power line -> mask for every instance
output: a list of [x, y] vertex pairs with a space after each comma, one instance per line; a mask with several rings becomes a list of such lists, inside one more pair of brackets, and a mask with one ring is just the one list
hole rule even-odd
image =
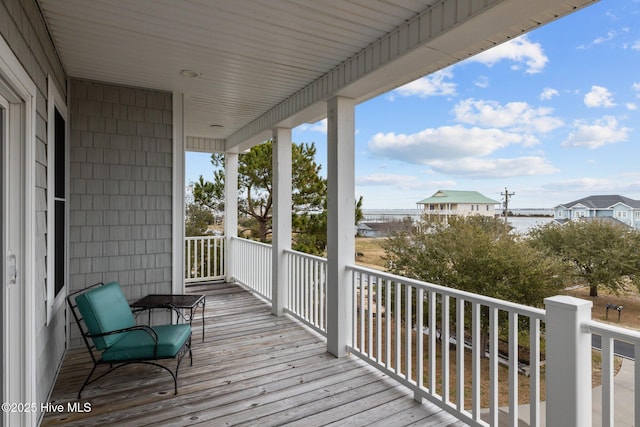
[[504, 214], [505, 228], [509, 227], [508, 226], [508, 206], [509, 200], [511, 196], [515, 195], [515, 192], [511, 192], [510, 194], [506, 186], [505, 189], [504, 193], [500, 193], [502, 197], [503, 195], [504, 197]]

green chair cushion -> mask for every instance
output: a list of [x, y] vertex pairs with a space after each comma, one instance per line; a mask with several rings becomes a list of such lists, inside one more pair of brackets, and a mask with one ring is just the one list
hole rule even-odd
[[[74, 298], [90, 334], [99, 334], [135, 326], [135, 321], [129, 305], [117, 281], [109, 283], [78, 295]], [[93, 338], [94, 344], [98, 350], [102, 350], [111, 346], [118, 342], [126, 333], [121, 333], [107, 336]]]
[[[102, 353], [102, 361], [146, 360], [154, 358], [154, 341], [150, 334], [142, 330], [136, 330], [125, 333], [123, 337]], [[176, 324], [174, 325], [161, 325], [152, 327], [158, 336], [158, 358], [171, 358], [176, 356], [179, 351], [191, 335], [191, 327], [187, 324]]]

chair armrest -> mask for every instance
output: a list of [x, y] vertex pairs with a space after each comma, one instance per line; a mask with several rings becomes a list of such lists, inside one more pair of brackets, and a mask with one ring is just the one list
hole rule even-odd
[[150, 327], [146, 325], [139, 325], [131, 327], [116, 330], [102, 333], [98, 334], [93, 334], [87, 333], [86, 336], [90, 338], [106, 336], [121, 333], [133, 331], [138, 330], [142, 330], [149, 334], [153, 340], [155, 345], [157, 346], [158, 337], [156, 332]]

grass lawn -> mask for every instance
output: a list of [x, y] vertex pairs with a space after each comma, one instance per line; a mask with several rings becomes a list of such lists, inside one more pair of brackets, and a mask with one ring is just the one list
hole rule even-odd
[[[640, 330], [640, 294], [636, 288], [629, 287], [616, 295], [599, 289], [599, 296], [590, 298], [588, 286], [567, 291], [567, 294], [579, 298], [592, 301], [593, 305], [592, 312], [592, 319], [634, 329]], [[606, 304], [611, 304], [623, 306], [620, 316], [620, 322], [618, 322], [618, 311], [609, 308], [608, 321], [606, 318]]]
[[371, 238], [357, 237], [355, 242], [357, 256], [356, 257], [356, 264], [362, 266], [381, 270], [385, 270], [385, 261], [384, 259], [385, 253], [380, 244], [387, 238]]

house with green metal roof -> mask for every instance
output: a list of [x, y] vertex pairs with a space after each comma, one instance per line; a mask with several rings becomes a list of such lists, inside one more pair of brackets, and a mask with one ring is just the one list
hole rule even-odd
[[458, 215], [467, 216], [471, 215], [496, 216], [496, 207], [500, 202], [487, 197], [476, 191], [439, 190], [430, 197], [417, 202], [418, 207], [422, 206], [422, 212], [426, 215], [445, 215], [443, 216]]

